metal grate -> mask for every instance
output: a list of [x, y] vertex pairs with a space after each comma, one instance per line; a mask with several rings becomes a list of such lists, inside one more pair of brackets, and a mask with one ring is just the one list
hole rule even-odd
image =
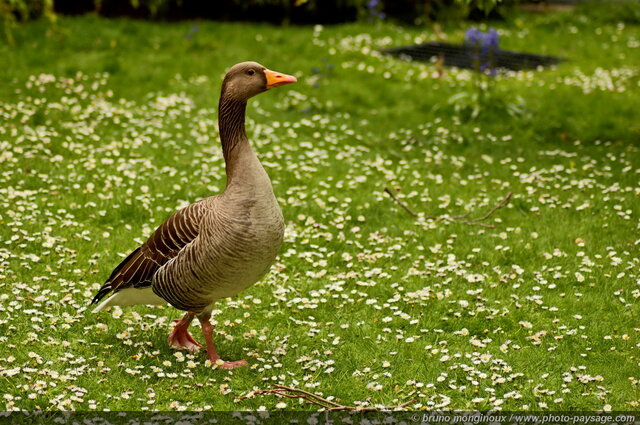
[[[409, 58], [413, 60], [427, 62], [434, 61], [443, 56], [445, 66], [471, 69], [475, 68], [465, 46], [439, 42], [430, 42], [418, 45], [396, 47], [382, 50], [382, 52], [393, 56]], [[543, 68], [554, 65], [566, 60], [564, 58], [501, 50], [496, 55], [496, 67], [511, 70], [521, 70]]]

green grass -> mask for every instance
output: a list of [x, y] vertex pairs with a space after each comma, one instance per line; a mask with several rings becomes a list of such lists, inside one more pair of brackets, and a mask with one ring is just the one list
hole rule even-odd
[[[61, 19], [54, 34], [40, 21], [16, 29], [16, 48], [0, 45], [6, 66], [0, 67], [0, 150], [0, 342], [0, 376], [6, 409], [142, 410], [275, 408], [280, 399], [270, 395], [238, 400], [239, 396], [280, 383], [335, 397], [344, 403], [395, 404], [417, 399], [410, 409], [601, 410], [638, 410], [640, 286], [639, 218], [640, 156], [638, 26], [595, 20], [581, 13], [518, 16], [499, 25], [502, 48], [569, 57], [558, 69], [498, 77], [492, 100], [472, 122], [447, 102], [456, 93], [474, 91], [471, 72], [451, 70], [437, 79], [435, 66], [399, 61], [376, 55], [378, 47], [438, 39], [432, 28], [407, 28], [385, 23], [313, 28], [199, 22], [194, 39], [184, 39], [194, 23], [165, 24], [87, 17]], [[258, 96], [248, 108], [248, 133], [272, 179], [287, 223], [286, 242], [271, 273], [260, 283], [231, 299], [221, 301], [215, 313], [217, 346], [225, 359], [247, 359], [251, 367], [229, 372], [206, 367], [203, 353], [179, 356], [165, 344], [176, 309], [136, 307], [90, 315], [87, 303], [118, 262], [178, 206], [218, 192], [224, 187], [224, 169], [215, 122], [220, 79], [229, 65], [248, 59], [299, 77], [299, 83]], [[511, 191], [512, 202], [485, 221], [491, 228], [426, 218], [431, 215], [482, 214]], [[383, 192], [387, 186], [423, 217], [411, 217]], [[522, 97], [524, 111], [513, 119], [499, 105], [512, 102]], [[442, 29], [448, 40], [461, 41], [466, 23]], [[286, 399], [286, 409], [313, 410], [314, 406]]]

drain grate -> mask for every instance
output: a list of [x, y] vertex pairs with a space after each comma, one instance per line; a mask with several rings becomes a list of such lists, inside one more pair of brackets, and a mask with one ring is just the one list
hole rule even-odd
[[[440, 42], [431, 42], [418, 45], [397, 47], [382, 50], [383, 53], [414, 60], [428, 62], [436, 60], [442, 56], [444, 60], [444, 65], [453, 67], [473, 69], [474, 67], [466, 46]], [[497, 68], [513, 70], [522, 70], [543, 68], [560, 63], [566, 59], [558, 57], [532, 54], [502, 50], [497, 53], [495, 60]]]

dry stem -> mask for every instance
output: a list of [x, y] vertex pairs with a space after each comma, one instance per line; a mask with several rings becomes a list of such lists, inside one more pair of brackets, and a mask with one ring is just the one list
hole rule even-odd
[[398, 198], [396, 196], [388, 187], [385, 187], [384, 191], [391, 196], [392, 199], [406, 211], [412, 215], [417, 217], [419, 214], [410, 209], [407, 205], [407, 204]]
[[[471, 215], [471, 212], [459, 215], [452, 216], [448, 215], [432, 216], [424, 216], [424, 218], [431, 219], [438, 221], [441, 220], [472, 225], [476, 225], [484, 227], [495, 228], [495, 225], [483, 223], [482, 222], [490, 217], [498, 210], [506, 206], [509, 202], [513, 194], [512, 192], [508, 192], [504, 198], [497, 204], [490, 209], [483, 215], [477, 218], [467, 219], [466, 218]], [[385, 186], [384, 190], [399, 206], [412, 215], [416, 217], [420, 215], [414, 211], [404, 202], [395, 195], [392, 190]]]
[[315, 405], [319, 406], [328, 411], [347, 411], [370, 412], [376, 411], [401, 409], [415, 402], [415, 398], [409, 401], [395, 406], [387, 406], [382, 408], [350, 406], [340, 404], [317, 395], [300, 389], [275, 384], [273, 389], [267, 389], [254, 391], [247, 395], [238, 398], [238, 400], [246, 399], [258, 395], [274, 394], [280, 396], [294, 399], [298, 398]]

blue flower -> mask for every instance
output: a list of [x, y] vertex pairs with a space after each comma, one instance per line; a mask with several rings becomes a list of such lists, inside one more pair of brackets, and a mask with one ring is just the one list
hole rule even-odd
[[495, 64], [497, 53], [499, 50], [499, 34], [492, 28], [486, 33], [479, 30], [475, 27], [472, 27], [465, 32], [465, 44], [467, 47], [467, 52], [472, 62], [475, 69], [482, 72], [487, 71], [491, 76], [496, 74]]
[[496, 52], [498, 51], [499, 47], [499, 35], [495, 29], [491, 28], [490, 28], [487, 35], [487, 44]]
[[466, 31], [465, 36], [465, 44], [469, 46], [474, 46], [478, 45], [481, 41], [483, 33], [480, 31], [475, 27], [472, 27]]
[[379, 12], [379, 8], [380, 2], [379, 0], [369, 0], [366, 4], [370, 17], [370, 18], [377, 19], [375, 18], [381, 19], [385, 19], [386, 15], [382, 12]]

